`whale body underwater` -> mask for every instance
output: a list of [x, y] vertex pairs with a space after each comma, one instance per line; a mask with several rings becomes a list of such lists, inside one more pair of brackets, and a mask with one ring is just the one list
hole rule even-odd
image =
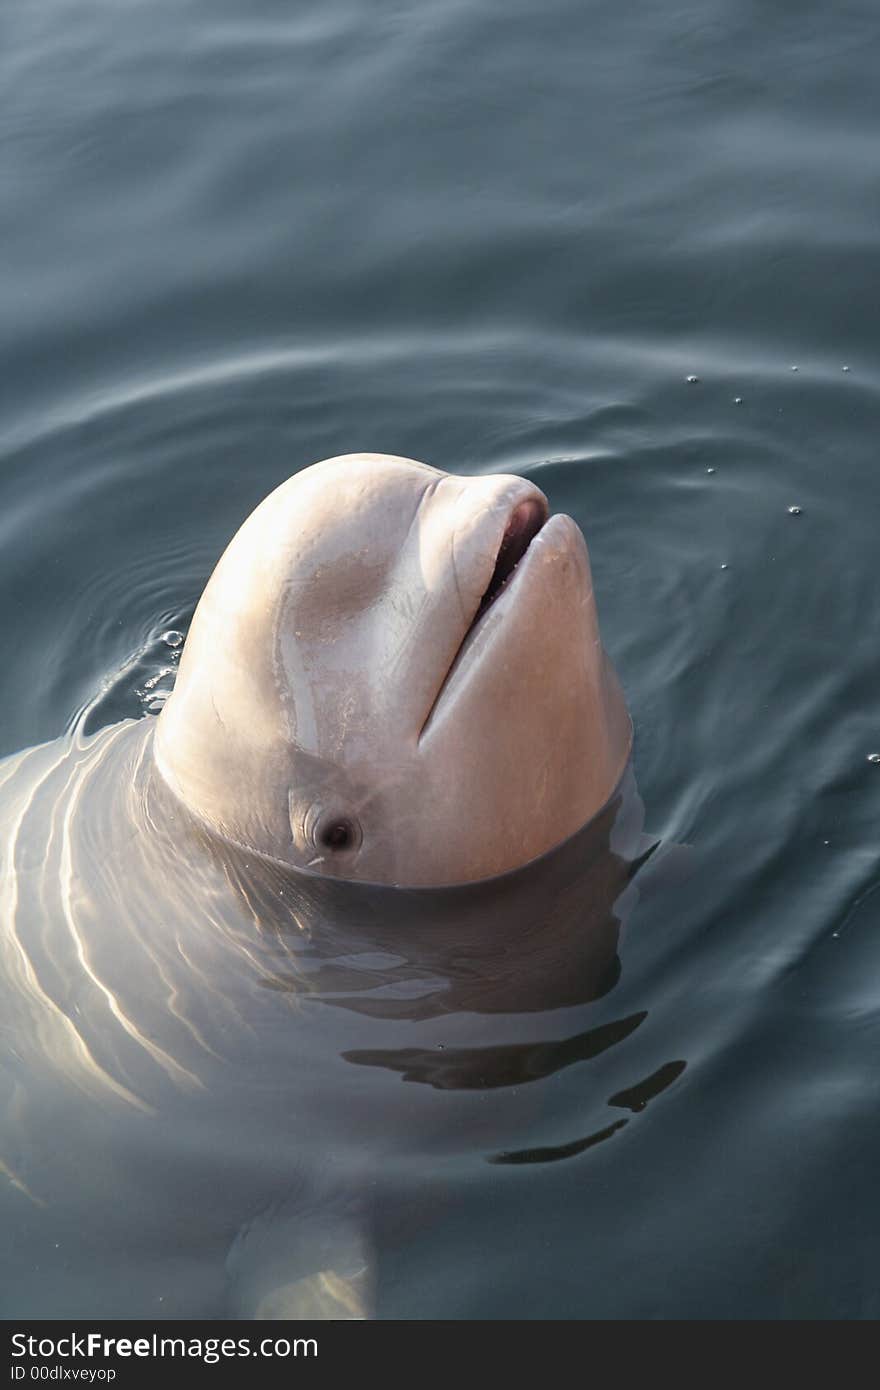
[[354, 454], [297, 473], [257, 507], [227, 548], [197, 605], [173, 691], [158, 719], [128, 720], [20, 752], [0, 762], [0, 1008], [2, 1012], [0, 1191], [4, 1229], [0, 1314], [9, 1317], [381, 1317], [386, 1304], [376, 1252], [414, 1239], [438, 1216], [413, 1195], [448, 1183], [450, 1167], [542, 1161], [527, 1145], [542, 1082], [628, 1037], [645, 1015], [591, 1029], [584, 1007], [614, 984], [618, 937], [653, 856], [630, 766], [631, 727], [618, 682], [600, 643], [586, 544], [573, 520], [550, 515], [544, 494], [521, 477], [447, 475], [411, 460]]

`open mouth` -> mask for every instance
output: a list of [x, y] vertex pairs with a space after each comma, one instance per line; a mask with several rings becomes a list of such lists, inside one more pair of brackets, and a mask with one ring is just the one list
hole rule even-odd
[[471, 644], [470, 640], [484, 615], [506, 589], [532, 542], [548, 521], [549, 509], [545, 499], [540, 495], [520, 501], [512, 510], [502, 536], [491, 577], [473, 619], [463, 637], [457, 652], [427, 714], [419, 734], [420, 741], [431, 724], [433, 716], [454, 673], [458, 668], [464, 654]]
[[501, 541], [492, 576], [470, 628], [472, 629], [506, 586], [534, 538], [542, 528], [548, 518], [548, 507], [542, 498], [530, 498], [519, 503], [513, 510]]

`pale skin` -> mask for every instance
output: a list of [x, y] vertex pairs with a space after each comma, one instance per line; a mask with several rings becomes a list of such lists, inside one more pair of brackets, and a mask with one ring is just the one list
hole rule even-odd
[[[308, 468], [270, 495], [234, 537], [199, 602], [172, 697], [159, 719], [125, 720], [29, 749], [0, 763], [0, 1008], [9, 1045], [0, 1057], [2, 1256], [5, 1316], [152, 1316], [164, 1307], [180, 1317], [364, 1317], [373, 1310], [384, 1211], [410, 1208], [405, 1172], [425, 1183], [424, 1154], [454, 1138], [467, 1162], [521, 1153], [544, 1095], [534, 1083], [594, 1053], [598, 1041], [580, 1006], [608, 987], [621, 926], [633, 904], [643, 819], [628, 764], [631, 723], [599, 639], [585, 544], [569, 517], [548, 518], [544, 495], [520, 477], [453, 477], [410, 461], [361, 454]], [[562, 1141], [583, 1137], [579, 1104]]]
[[575, 833], [606, 804], [626, 768], [632, 731], [619, 683], [601, 645], [586, 544], [571, 517], [553, 515], [539, 489], [519, 476], [451, 476], [409, 459], [359, 453], [317, 463], [281, 485], [247, 519], [219, 561], [196, 610], [175, 688], [157, 724], [155, 763], [178, 799], [221, 837], [295, 868], [344, 879], [415, 886], [454, 884], [489, 878], [529, 863]]

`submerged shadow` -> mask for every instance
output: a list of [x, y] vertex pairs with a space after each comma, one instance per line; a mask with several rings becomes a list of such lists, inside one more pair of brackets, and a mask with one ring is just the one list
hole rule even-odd
[[[642, 836], [643, 808], [629, 767], [605, 808], [575, 836], [525, 867], [487, 881], [439, 888], [405, 888], [354, 883], [299, 872], [211, 839], [210, 847], [248, 920], [264, 944], [260, 984], [267, 989], [294, 993], [306, 1001], [381, 1019], [419, 1021], [456, 1013], [531, 1013], [583, 1004], [606, 994], [621, 973], [617, 952], [620, 928], [638, 895], [629, 889], [655, 847]], [[564, 1057], [566, 1044], [544, 1044], [548, 1055]], [[402, 1058], [396, 1069], [406, 1071], [420, 1062]]]
[[[529, 865], [492, 880], [452, 887], [411, 889], [353, 883], [298, 872], [217, 841], [198, 828], [232, 890], [251, 938], [261, 941], [258, 983], [265, 989], [294, 995], [307, 1006], [347, 1010], [367, 1018], [416, 1023], [461, 1013], [519, 1015], [580, 1006], [607, 994], [620, 976], [619, 932], [638, 897], [637, 880], [658, 846], [642, 836], [643, 809], [630, 766], [605, 808], [573, 837]], [[473, 1047], [356, 1048], [340, 1053], [351, 1064], [395, 1071], [404, 1079], [445, 1091], [521, 1086], [593, 1057], [629, 1036], [646, 1017], [640, 1013], [565, 1037]]]

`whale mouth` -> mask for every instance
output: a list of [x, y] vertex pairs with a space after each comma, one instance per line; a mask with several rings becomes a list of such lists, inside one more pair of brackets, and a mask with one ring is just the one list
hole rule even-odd
[[454, 673], [458, 670], [465, 655], [472, 646], [475, 633], [485, 615], [507, 589], [534, 540], [543, 529], [549, 518], [549, 507], [543, 496], [539, 495], [518, 501], [510, 514], [500, 542], [491, 576], [472, 620], [463, 635], [458, 648], [422, 724], [418, 737], [420, 742], [433, 722], [433, 718]]
[[511, 514], [501, 540], [492, 575], [464, 640], [503, 591], [529, 547], [548, 519], [549, 511], [546, 501], [541, 497], [533, 497], [518, 503]]

